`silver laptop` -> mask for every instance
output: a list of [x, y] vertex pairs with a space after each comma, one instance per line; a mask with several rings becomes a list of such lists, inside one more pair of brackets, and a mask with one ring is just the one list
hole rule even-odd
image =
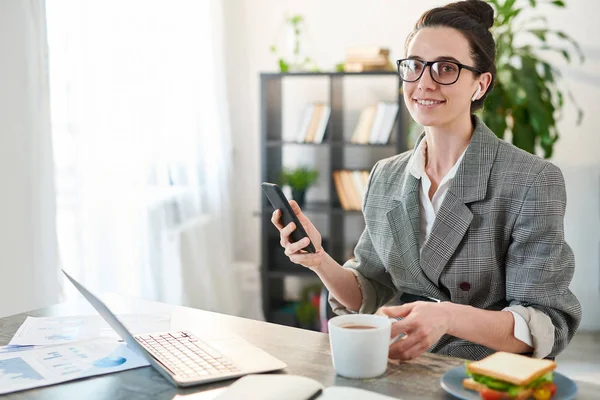
[[286, 364], [258, 348], [242, 340], [236, 340], [234, 346], [223, 346], [211, 341], [202, 341], [188, 331], [180, 331], [144, 334], [133, 336], [108, 308], [104, 303], [63, 270], [65, 275], [133, 351], [146, 359], [158, 372], [175, 385], [183, 387], [234, 378], [253, 373], [259, 373], [278, 370], [285, 368]]

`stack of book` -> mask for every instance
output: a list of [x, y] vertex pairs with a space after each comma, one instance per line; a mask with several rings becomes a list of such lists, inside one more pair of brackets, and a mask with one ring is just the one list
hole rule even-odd
[[303, 112], [296, 138], [297, 142], [308, 143], [322, 143], [331, 112], [331, 107], [322, 103], [316, 103], [306, 106]]
[[362, 202], [364, 197], [369, 176], [369, 172], [356, 170], [352, 171], [348, 170], [333, 171], [334, 186], [341, 205], [344, 210], [362, 210]]
[[380, 71], [393, 71], [394, 67], [389, 60], [389, 49], [377, 47], [355, 47], [346, 50], [346, 59], [344, 65], [344, 72], [357, 72]]
[[357, 144], [385, 144], [389, 141], [396, 119], [398, 111], [398, 103], [379, 102], [377, 105], [373, 105], [363, 109], [361, 113], [350, 142]]

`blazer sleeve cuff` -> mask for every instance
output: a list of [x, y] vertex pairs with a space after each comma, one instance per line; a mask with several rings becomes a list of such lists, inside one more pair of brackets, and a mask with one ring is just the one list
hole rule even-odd
[[353, 313], [368, 314], [372, 314], [376, 312], [377, 308], [377, 294], [373, 285], [359, 272], [353, 268], [346, 268], [354, 274], [360, 289], [362, 298], [361, 305], [359, 310], [349, 310], [329, 293], [329, 303], [334, 313], [340, 315]]
[[543, 358], [549, 355], [552, 351], [554, 344], [554, 336], [555, 328], [549, 316], [543, 312], [533, 307], [526, 307], [519, 305], [514, 305], [504, 309], [515, 313], [522, 317], [527, 324], [530, 331], [534, 349], [533, 356], [535, 358]]

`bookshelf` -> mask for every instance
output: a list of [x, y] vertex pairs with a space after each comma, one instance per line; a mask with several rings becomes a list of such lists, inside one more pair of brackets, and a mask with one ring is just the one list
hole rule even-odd
[[[407, 135], [407, 127], [403, 115], [403, 103], [401, 81], [395, 72], [381, 71], [356, 73], [348, 72], [312, 73], [308, 72], [292, 73], [260, 73], [261, 107], [261, 181], [279, 183], [281, 171], [285, 165], [283, 157], [283, 148], [288, 146], [293, 148], [305, 146], [319, 148], [323, 148], [328, 159], [325, 170], [320, 170], [320, 175], [328, 180], [327, 200], [319, 202], [307, 202], [302, 210], [313, 222], [316, 215], [321, 220], [326, 220], [326, 229], [316, 226], [321, 232], [325, 230], [329, 233], [323, 236], [323, 247], [335, 260], [342, 264], [346, 261], [347, 254], [351, 251], [345, 243], [345, 233], [346, 219], [351, 216], [358, 217], [362, 215], [360, 210], [345, 210], [341, 205], [337, 195], [333, 175], [333, 171], [350, 169], [345, 162], [345, 154], [348, 150], [363, 149], [369, 151], [376, 149], [385, 151], [388, 157], [406, 151]], [[375, 79], [382, 77], [395, 78], [397, 87], [397, 99], [399, 112], [388, 143], [364, 144], [351, 143], [349, 134], [344, 132], [344, 83], [354, 77], [365, 77]], [[307, 78], [315, 77], [328, 79], [328, 102], [331, 112], [323, 141], [319, 143], [304, 143], [283, 139], [282, 82], [287, 79]], [[285, 255], [279, 243], [279, 233], [270, 221], [273, 210], [268, 200], [261, 192], [261, 209], [255, 214], [261, 218], [261, 262], [262, 300], [265, 317], [269, 322], [289, 324], [289, 320], [283, 321], [278, 310], [285, 305], [284, 292], [284, 281], [286, 277], [293, 276], [307, 277], [316, 275], [311, 271], [303, 267], [292, 263]], [[367, 170], [371, 170], [373, 163], [363, 166]]]

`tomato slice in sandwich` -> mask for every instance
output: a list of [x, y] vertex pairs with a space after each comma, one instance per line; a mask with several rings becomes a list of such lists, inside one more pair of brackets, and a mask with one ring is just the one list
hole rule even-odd
[[502, 400], [504, 397], [506, 393], [504, 392], [498, 391], [491, 389], [487, 388], [480, 391], [480, 395], [483, 400]]

